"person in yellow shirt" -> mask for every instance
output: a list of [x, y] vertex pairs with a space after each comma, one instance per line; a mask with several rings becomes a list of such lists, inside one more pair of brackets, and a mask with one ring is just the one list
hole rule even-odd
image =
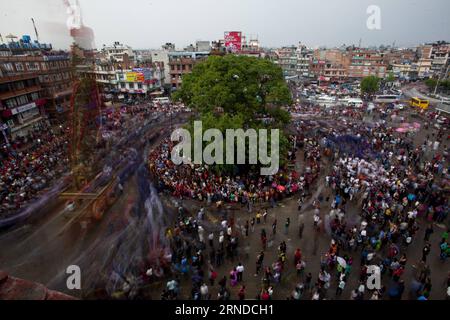
[[256, 216], [256, 220], [257, 224], [260, 224], [261, 220], [261, 218], [262, 216], [260, 211], [257, 211]]

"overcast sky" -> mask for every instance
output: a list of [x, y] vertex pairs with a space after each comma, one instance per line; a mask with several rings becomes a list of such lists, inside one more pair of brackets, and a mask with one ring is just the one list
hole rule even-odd
[[[173, 41], [179, 49], [198, 40], [215, 40], [223, 38], [223, 31], [241, 31], [248, 36], [257, 36], [262, 46], [269, 47], [296, 44], [300, 41], [311, 47], [358, 44], [361, 38], [363, 46], [395, 43], [399, 46], [411, 46], [425, 42], [440, 40], [450, 40], [450, 0], [445, 0], [78, 0], [81, 6], [83, 22], [94, 30], [96, 47], [119, 41], [129, 45], [136, 49], [158, 48], [164, 43]], [[66, 7], [63, 0], [0, 0], [0, 32], [6, 42], [5, 35], [12, 33], [17, 36], [27, 34], [35, 38], [31, 21], [31, 17], [35, 18], [41, 42], [51, 43], [57, 48], [67, 49], [71, 42], [66, 24], [67, 16]], [[381, 30], [370, 30], [365, 26], [369, 16], [366, 12], [368, 5], [378, 5], [381, 10]]]

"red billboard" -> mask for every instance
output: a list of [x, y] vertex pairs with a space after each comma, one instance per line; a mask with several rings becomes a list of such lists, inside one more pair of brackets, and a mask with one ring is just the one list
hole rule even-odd
[[242, 32], [232, 31], [228, 32], [225, 32], [224, 38], [225, 46], [226, 48], [231, 50], [232, 52], [236, 52], [241, 50], [242, 46]]

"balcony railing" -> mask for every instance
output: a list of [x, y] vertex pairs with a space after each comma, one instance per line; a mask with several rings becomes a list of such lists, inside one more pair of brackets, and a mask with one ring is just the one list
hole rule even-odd
[[33, 85], [35, 86], [31, 86], [21, 89], [15, 90], [11, 90], [7, 92], [0, 94], [0, 99], [2, 99], [2, 100], [14, 97], [19, 96], [30, 93], [34, 92], [39, 91], [42, 89], [40, 85]]

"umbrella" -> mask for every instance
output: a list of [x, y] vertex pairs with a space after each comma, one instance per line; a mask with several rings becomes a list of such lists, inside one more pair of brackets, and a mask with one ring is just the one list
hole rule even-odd
[[346, 268], [347, 264], [344, 258], [341, 257], [337, 257], [337, 260], [338, 264], [344, 268]]

